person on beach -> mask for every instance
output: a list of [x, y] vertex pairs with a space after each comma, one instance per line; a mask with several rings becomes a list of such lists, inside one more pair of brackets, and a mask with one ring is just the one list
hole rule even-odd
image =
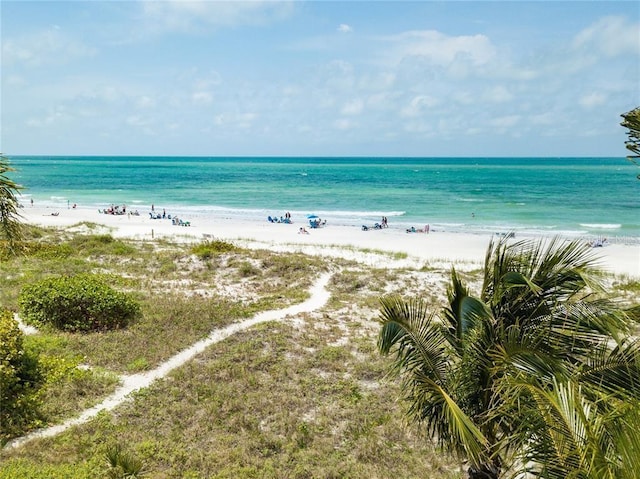
[[300, 227], [298, 234], [309, 234], [309, 233], [304, 227]]

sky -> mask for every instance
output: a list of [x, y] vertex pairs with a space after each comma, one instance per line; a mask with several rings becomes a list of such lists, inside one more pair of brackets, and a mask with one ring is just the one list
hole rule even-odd
[[408, 157], [481, 156], [627, 156], [621, 114], [640, 106], [640, 3], [636, 1], [285, 1], [22, 1], [1, 0], [0, 151], [7, 155], [328, 156], [403, 156]]

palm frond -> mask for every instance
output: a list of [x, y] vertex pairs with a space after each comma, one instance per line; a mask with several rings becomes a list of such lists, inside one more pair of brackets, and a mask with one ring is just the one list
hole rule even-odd
[[589, 363], [583, 364], [577, 375], [578, 380], [592, 391], [597, 391], [622, 400], [629, 400], [640, 401], [640, 338], [635, 337], [627, 340], [611, 349], [604, 345], [599, 349], [599, 354], [593, 354]]
[[17, 245], [22, 238], [23, 230], [21, 222], [22, 218], [18, 210], [19, 204], [17, 197], [22, 187], [8, 178], [5, 174], [7, 172], [15, 171], [9, 164], [9, 160], [4, 156], [0, 154], [0, 240], [4, 239], [7, 249], [12, 253], [17, 252]]
[[394, 369], [396, 373], [403, 371], [419, 371], [432, 377], [436, 383], [442, 384], [444, 380], [444, 369], [448, 360], [445, 350], [445, 344], [441, 327], [433, 321], [433, 316], [428, 314], [425, 303], [417, 298], [406, 302], [400, 296], [388, 296], [381, 298], [381, 314], [380, 319], [382, 326], [378, 341], [378, 347], [381, 353], [386, 355], [395, 350], [396, 355], [394, 363]]
[[480, 321], [491, 321], [491, 312], [487, 306], [480, 300], [470, 295], [468, 289], [465, 287], [454, 269], [452, 269], [451, 276], [451, 283], [447, 291], [448, 301], [448, 305], [443, 309], [442, 314], [444, 321], [448, 326], [446, 337], [450, 345], [460, 354], [464, 347], [465, 339], [470, 331], [477, 326]]

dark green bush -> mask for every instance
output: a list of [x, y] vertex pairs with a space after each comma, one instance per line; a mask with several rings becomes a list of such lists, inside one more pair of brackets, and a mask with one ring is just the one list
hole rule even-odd
[[0, 311], [0, 446], [10, 438], [18, 434], [37, 419], [39, 404], [37, 393], [42, 379], [35, 357], [25, 352], [23, 345], [23, 335], [12, 315], [9, 311]]
[[18, 299], [22, 317], [28, 323], [38, 326], [50, 324], [62, 331], [84, 332], [115, 329], [124, 327], [140, 313], [140, 306], [131, 295], [115, 290], [97, 275], [87, 274], [79, 274], [74, 276], [51, 277], [23, 288]]

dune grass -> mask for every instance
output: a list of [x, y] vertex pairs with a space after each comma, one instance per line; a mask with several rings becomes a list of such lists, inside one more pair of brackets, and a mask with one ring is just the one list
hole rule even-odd
[[110, 275], [115, 286], [135, 293], [142, 306], [142, 317], [126, 329], [102, 333], [72, 334], [48, 330], [24, 339], [29, 348], [51, 361], [59, 361], [59, 379], [48, 386], [43, 396], [42, 423], [56, 423], [98, 402], [117, 387], [118, 375], [146, 371], [214, 330], [267, 309], [278, 309], [307, 299], [309, 286], [326, 269], [335, 271], [329, 286], [333, 297], [322, 310], [301, 315], [295, 322], [266, 323], [237, 334], [215, 345], [165, 378], [134, 394], [134, 400], [54, 437], [34, 440], [16, 449], [0, 451], [0, 478], [80, 478], [111, 477], [114, 459], [123, 458], [142, 462], [146, 478], [314, 478], [463, 477], [458, 462], [432, 447], [413, 426], [405, 424], [397, 384], [385, 379], [386, 361], [376, 352], [378, 297], [390, 290], [420, 291], [434, 299], [442, 292], [437, 282], [421, 285], [422, 271], [406, 275], [401, 272], [363, 268], [352, 262], [207, 244], [196, 245], [121, 241], [100, 233], [66, 235], [53, 230], [32, 231], [30, 254], [0, 264], [0, 276], [7, 285], [0, 294], [0, 305], [15, 310], [21, 286], [55, 273], [97, 272]]

